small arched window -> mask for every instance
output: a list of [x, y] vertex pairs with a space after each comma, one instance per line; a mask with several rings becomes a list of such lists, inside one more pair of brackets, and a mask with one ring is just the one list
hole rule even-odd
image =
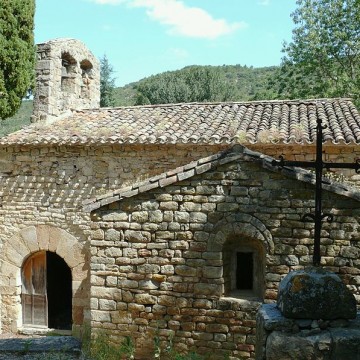
[[224, 285], [224, 295], [239, 298], [252, 298], [263, 299], [264, 293], [264, 274], [265, 258], [263, 246], [259, 241], [247, 238], [240, 238], [234, 235], [225, 242], [223, 249]]
[[82, 70], [82, 74], [84, 74], [85, 73], [90, 75], [91, 73], [91, 71], [93, 67], [92, 63], [89, 60], [85, 59], [80, 62], [80, 67]]

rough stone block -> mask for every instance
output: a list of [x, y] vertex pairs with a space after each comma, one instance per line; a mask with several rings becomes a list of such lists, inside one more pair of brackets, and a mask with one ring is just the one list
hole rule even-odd
[[188, 223], [190, 217], [188, 212], [182, 211], [175, 211], [174, 216], [174, 221], [181, 223]]
[[99, 299], [99, 306], [100, 310], [116, 310], [116, 302], [112, 300], [103, 299]]
[[39, 245], [37, 239], [37, 234], [36, 229], [34, 226], [30, 226], [25, 228], [20, 231], [20, 235], [23, 239], [25, 244], [28, 246], [32, 253], [33, 252], [39, 251]]
[[175, 266], [175, 274], [183, 276], [196, 276], [197, 274], [197, 269], [194, 267], [192, 267], [184, 265], [179, 265]]
[[147, 294], [136, 294], [135, 297], [135, 302], [139, 304], [148, 305], [152, 305], [157, 303], [157, 298], [158, 297]]
[[356, 301], [354, 296], [342, 281], [337, 275], [321, 268], [311, 267], [304, 270], [299, 270], [291, 272], [281, 281], [279, 288], [278, 305], [284, 316], [291, 318], [320, 319], [332, 319], [343, 318], [348, 319], [356, 317]]
[[200, 212], [190, 212], [189, 221], [189, 222], [194, 223], [206, 223], [207, 221], [207, 214]]
[[131, 214], [131, 220], [134, 222], [143, 223], [148, 221], [149, 216], [147, 211], [136, 211]]
[[125, 240], [131, 242], [147, 243], [150, 242], [151, 238], [151, 234], [148, 232], [142, 231], [126, 230], [125, 233]]
[[119, 241], [120, 239], [120, 232], [114, 229], [107, 229], [104, 236], [105, 240], [114, 241]]
[[149, 211], [148, 214], [149, 217], [148, 218], [149, 221], [155, 223], [159, 223], [163, 221], [163, 212], [160, 210], [155, 210], [153, 211]]
[[203, 269], [203, 277], [208, 278], [218, 278], [222, 277], [223, 273], [223, 267], [205, 266]]
[[195, 284], [194, 285], [194, 294], [199, 295], [203, 295], [220, 296], [222, 291], [222, 286], [217, 284], [199, 283]]
[[119, 212], [114, 212], [106, 214], [103, 215], [102, 218], [103, 221], [128, 221], [128, 215], [126, 212], [122, 212], [118, 211]]

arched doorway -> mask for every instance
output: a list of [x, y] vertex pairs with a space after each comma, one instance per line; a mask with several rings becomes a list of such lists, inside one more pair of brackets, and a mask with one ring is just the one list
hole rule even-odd
[[55, 253], [47, 251], [39, 251], [27, 258], [22, 267], [22, 296], [23, 326], [38, 326], [59, 329], [71, 329], [72, 315], [72, 281], [71, 270], [64, 260], [60, 256]]

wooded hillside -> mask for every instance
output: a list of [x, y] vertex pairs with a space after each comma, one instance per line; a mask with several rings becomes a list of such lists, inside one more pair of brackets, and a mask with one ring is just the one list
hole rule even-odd
[[270, 67], [256, 68], [238, 65], [224, 65], [222, 66], [189, 66], [180, 70], [161, 73], [115, 89], [115, 106], [162, 103], [167, 103], [182, 102], [178, 99], [186, 99], [185, 102], [202, 101], [242, 101], [268, 99], [272, 99], [276, 97], [277, 90], [275, 86], [276, 81], [275, 78], [278, 67]]

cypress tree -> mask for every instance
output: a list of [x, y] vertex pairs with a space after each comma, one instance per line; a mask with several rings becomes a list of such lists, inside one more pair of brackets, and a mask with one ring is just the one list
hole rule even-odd
[[0, 119], [4, 119], [15, 114], [19, 108], [22, 100], [29, 90], [33, 88], [34, 78], [35, 51], [33, 30], [34, 26], [35, 0], [1, 0], [0, 11]]
[[114, 96], [115, 83], [115, 79], [113, 76], [114, 71], [112, 66], [109, 62], [107, 57], [104, 53], [104, 56], [100, 60], [100, 107], [110, 107], [114, 106], [115, 101]]

